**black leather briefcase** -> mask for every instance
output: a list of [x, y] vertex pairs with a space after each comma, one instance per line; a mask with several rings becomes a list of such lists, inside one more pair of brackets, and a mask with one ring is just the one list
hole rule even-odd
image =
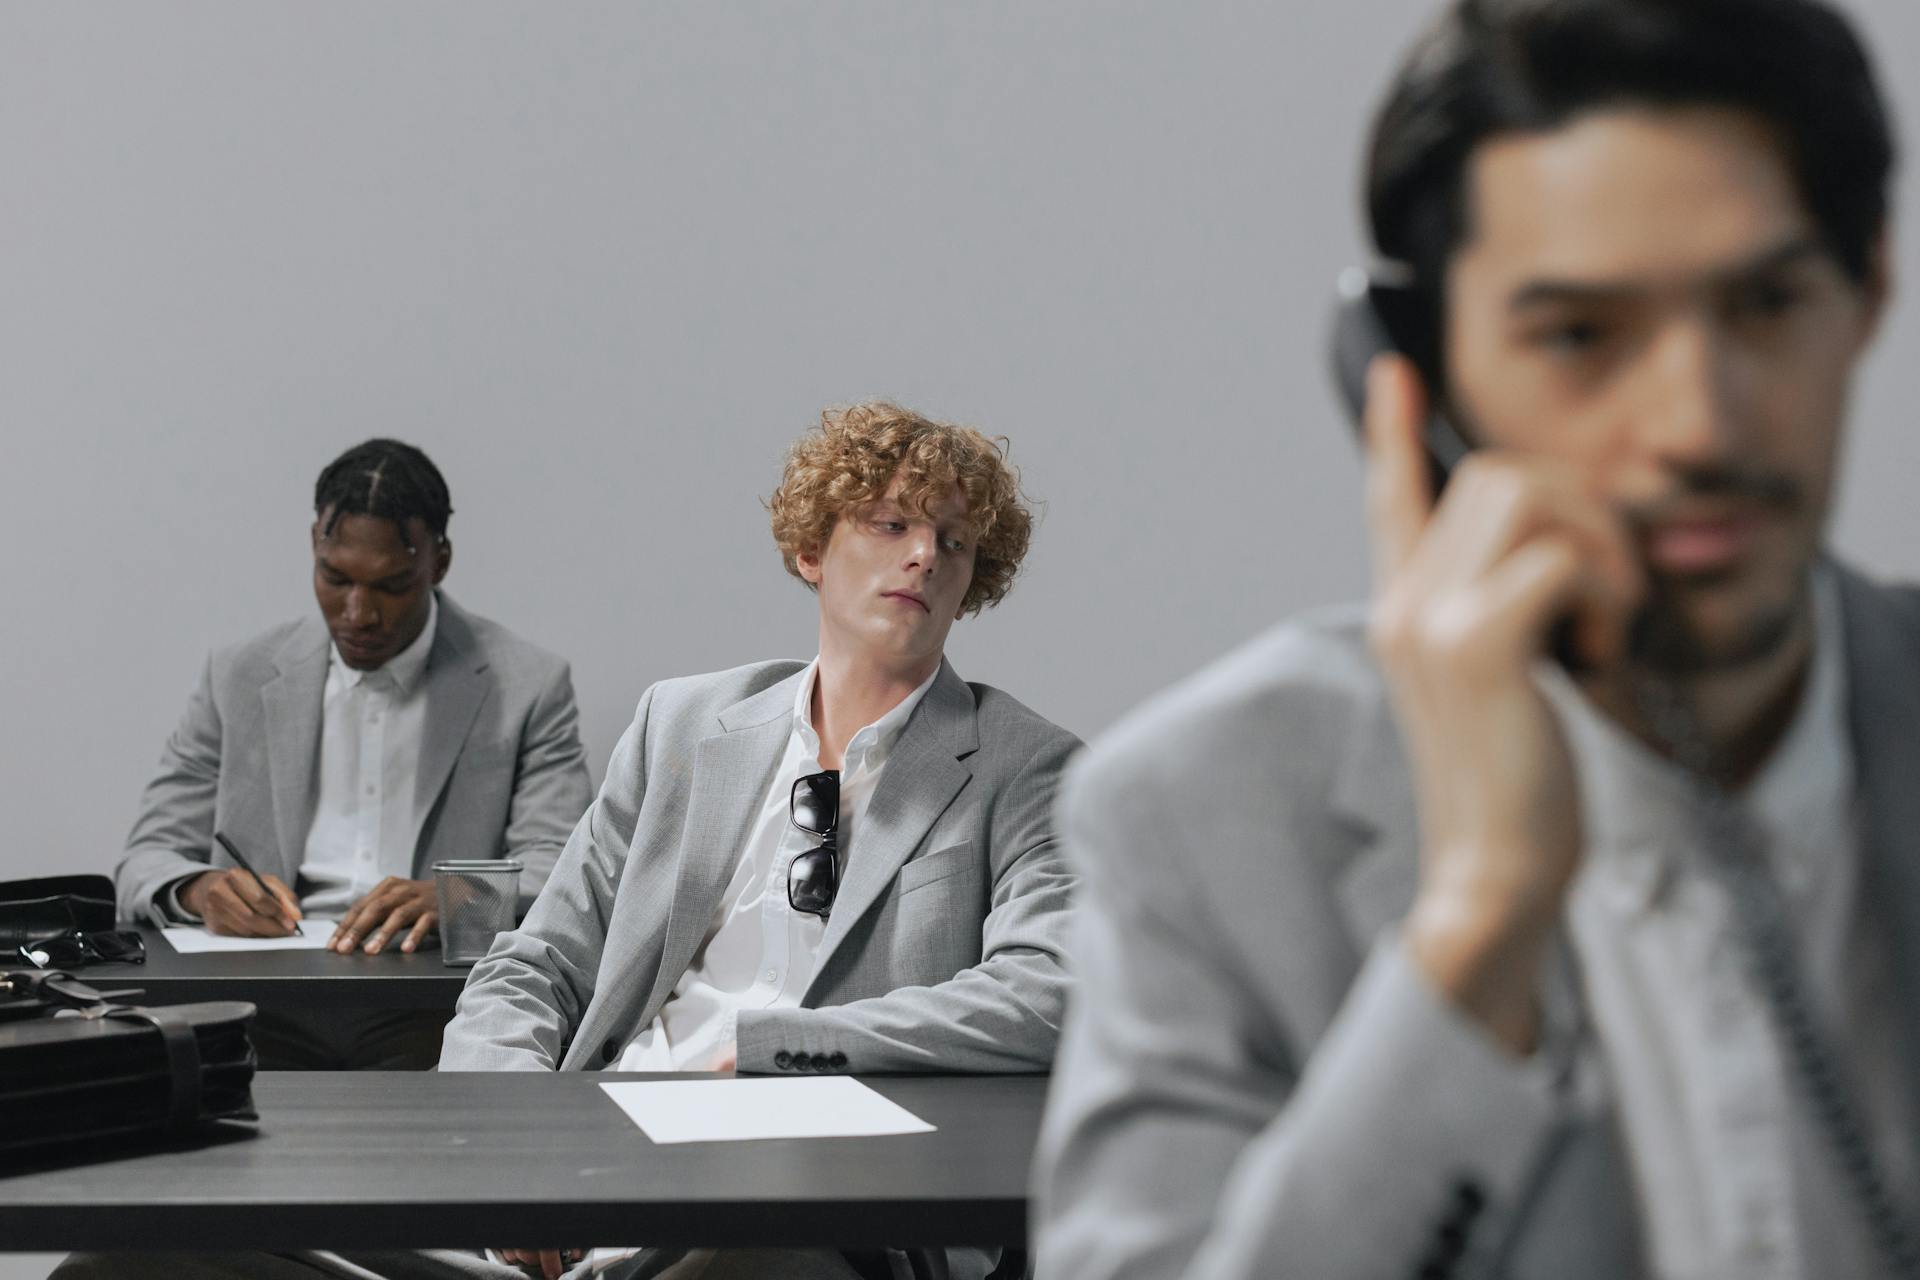
[[0, 1159], [16, 1152], [137, 1135], [181, 1135], [217, 1121], [257, 1119], [249, 1092], [257, 1062], [247, 1032], [256, 1008], [251, 1003], [227, 1001], [162, 1007], [122, 1006], [63, 972], [42, 970], [14, 970], [0, 973]]
[[74, 931], [88, 932], [112, 930], [116, 921], [113, 882], [101, 874], [44, 877], [0, 883], [0, 963], [17, 957], [18, 948], [30, 942]]

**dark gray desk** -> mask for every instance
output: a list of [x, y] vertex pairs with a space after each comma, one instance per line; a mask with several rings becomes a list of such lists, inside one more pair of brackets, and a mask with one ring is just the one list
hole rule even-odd
[[126, 1155], [104, 1163], [0, 1166], [0, 1239], [9, 1250], [378, 1247], [474, 1247], [491, 1244], [914, 1247], [949, 1244], [1021, 1244], [1025, 1238], [1028, 1170], [1046, 1085], [1041, 1077], [887, 1077], [866, 1082], [938, 1128], [936, 1133], [873, 1138], [654, 1146], [597, 1086], [612, 1073], [397, 1073], [267, 1073], [256, 1078], [259, 1131], [200, 1148]]
[[452, 1011], [470, 968], [445, 966], [437, 947], [408, 955], [395, 950], [372, 956], [361, 954], [345, 956], [321, 950], [178, 954], [158, 930], [145, 925], [138, 927], [147, 944], [147, 963], [140, 965], [94, 965], [75, 972], [85, 981], [101, 990], [143, 988], [142, 1004], [175, 1004], [224, 999], [246, 1000], [274, 1010], [351, 1007]]

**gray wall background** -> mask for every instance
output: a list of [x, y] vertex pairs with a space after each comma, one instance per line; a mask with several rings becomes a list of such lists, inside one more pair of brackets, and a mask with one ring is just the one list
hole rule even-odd
[[[1028, 572], [1004, 607], [955, 629], [956, 664], [1084, 734], [1288, 612], [1364, 588], [1358, 465], [1324, 378], [1320, 334], [1333, 275], [1361, 252], [1355, 195], [1359, 133], [1369, 104], [1428, 0], [1255, 4], [279, 4], [12, 5], [0, 10], [0, 466], [0, 674], [6, 807], [0, 877], [111, 867], [146, 779], [207, 650], [311, 608], [306, 533], [313, 476], [343, 446], [376, 433], [420, 442], [448, 474], [455, 498], [453, 594], [572, 659], [596, 776], [648, 681], [813, 648], [812, 598], [781, 571], [758, 499], [775, 483], [782, 448], [824, 405], [879, 394], [1005, 435], [1045, 511]], [[1899, 306], [1864, 377], [1836, 543], [1878, 571], [1911, 575], [1920, 520], [1914, 307]], [[1907, 0], [1857, 0], [1889, 78], [1920, 57], [1920, 7]], [[1891, 83], [1909, 139], [1920, 139], [1920, 85]], [[1902, 264], [1918, 239], [1911, 173], [1902, 181]]]

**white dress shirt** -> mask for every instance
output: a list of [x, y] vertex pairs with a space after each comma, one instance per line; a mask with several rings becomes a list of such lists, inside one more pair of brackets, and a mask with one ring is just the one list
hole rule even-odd
[[[1565, 725], [1580, 776], [1587, 854], [1569, 901], [1569, 925], [1635, 1185], [1653, 1275], [1665, 1280], [1866, 1275], [1878, 1270], [1863, 1223], [1778, 1038], [1766, 1000], [1748, 973], [1727, 890], [1698, 852], [1687, 778], [1596, 711], [1557, 673], [1547, 684]], [[1742, 797], [1795, 925], [1798, 966], [1808, 998], [1852, 1080], [1870, 1129], [1879, 1136], [1905, 1133], [1887, 963], [1859, 908], [1860, 832], [1850, 740], [1845, 721], [1847, 675], [1836, 586], [1822, 573], [1816, 575], [1813, 665], [1798, 708], [1780, 744]], [[1911, 1184], [1911, 1153], [1881, 1140], [1879, 1152], [1897, 1187]]]
[[429, 616], [421, 633], [402, 652], [374, 671], [361, 671], [348, 666], [332, 646], [323, 700], [317, 801], [299, 872], [302, 909], [307, 915], [342, 913], [386, 876], [411, 877], [420, 818], [416, 811], [416, 783], [426, 715], [423, 677], [437, 627], [437, 600], [430, 597]]
[[[738, 1010], [797, 1006], [811, 980], [826, 924], [820, 917], [792, 910], [787, 898], [788, 868], [795, 857], [820, 843], [790, 822], [790, 790], [800, 777], [821, 771], [819, 740], [811, 722], [811, 702], [818, 671], [818, 658], [800, 674], [787, 746], [736, 860], [735, 868], [703, 942], [658, 1015], [626, 1046], [614, 1069], [625, 1071], [710, 1070], [734, 1045]], [[857, 731], [847, 745], [841, 769], [837, 841], [842, 869], [858, 852], [858, 827], [900, 733], [937, 675], [937, 670], [881, 718]]]

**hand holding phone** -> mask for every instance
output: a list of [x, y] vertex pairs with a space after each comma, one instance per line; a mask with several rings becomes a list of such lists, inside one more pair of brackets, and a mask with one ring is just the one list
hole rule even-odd
[[1436, 986], [1516, 1052], [1532, 1044], [1536, 977], [1582, 853], [1578, 790], [1571, 758], [1556, 718], [1534, 680], [1533, 667], [1563, 617], [1577, 616], [1580, 648], [1602, 664], [1621, 657], [1643, 582], [1624, 523], [1571, 473], [1547, 460], [1482, 450], [1442, 467], [1432, 446], [1432, 414], [1418, 371], [1407, 357], [1388, 351], [1370, 359], [1363, 400], [1368, 476], [1368, 515], [1377, 566], [1371, 632], [1409, 750], [1421, 823], [1421, 885], [1403, 935], [1413, 960]]

